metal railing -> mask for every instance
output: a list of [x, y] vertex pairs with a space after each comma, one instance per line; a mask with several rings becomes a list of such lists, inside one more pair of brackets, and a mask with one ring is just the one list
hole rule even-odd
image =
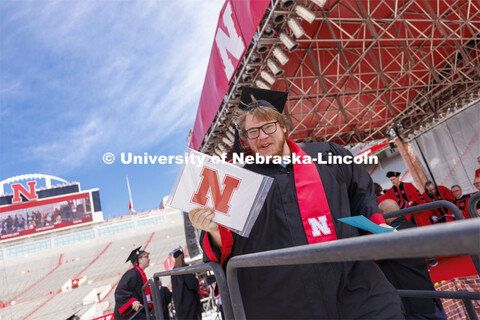
[[[157, 320], [163, 319], [162, 304], [159, 298], [158, 281], [160, 277], [210, 271], [214, 272], [217, 281], [226, 319], [244, 319], [245, 315], [237, 275], [237, 269], [251, 267], [318, 263], [401, 258], [422, 257], [434, 255], [465, 254], [470, 254], [478, 271], [478, 253], [480, 249], [480, 220], [473, 220], [457, 221], [419, 228], [413, 228], [396, 232], [344, 239], [331, 242], [275, 250], [233, 257], [228, 264], [227, 269], [228, 283], [221, 265], [212, 262], [155, 273], [146, 285], [151, 285], [153, 303]], [[401, 296], [415, 297], [460, 299], [464, 301], [468, 313], [471, 319], [477, 319], [471, 300], [476, 299], [480, 300], [480, 293], [409, 290], [397, 290]], [[437, 201], [384, 214], [385, 218], [394, 217], [444, 207], [450, 210], [458, 220], [465, 220], [458, 207], [447, 201]]]
[[232, 257], [227, 266], [227, 274], [228, 286], [235, 319], [245, 319], [245, 313], [239, 286], [237, 272], [239, 268], [285, 265], [319, 263], [401, 258], [422, 257], [436, 255], [465, 254], [477, 254], [480, 250], [480, 242], [478, 241], [480, 233], [480, 219], [472, 219], [419, 228], [413, 228], [400, 231], [338, 240], [329, 242], [275, 250]]
[[478, 202], [480, 201], [480, 192], [478, 192], [476, 193], [470, 197], [468, 206], [468, 210], [470, 217], [474, 218], [475, 217], [479, 217], [476, 207]]
[[[454, 215], [457, 220], [463, 220], [465, 219], [459, 208], [452, 203], [448, 201], [444, 200], [439, 200], [441, 201], [437, 201], [415, 206], [383, 214], [383, 218], [390, 218], [402, 215], [408, 215], [406, 214], [416, 213], [433, 209], [444, 207], [451, 211]], [[476, 253], [471, 255], [471, 258], [477, 272], [480, 276], [480, 258], [477, 251]], [[478, 199], [480, 199], [480, 193], [474, 196], [479, 195]], [[470, 212], [470, 216], [475, 217], [471, 214]], [[475, 199], [473, 202], [476, 203]], [[469, 206], [470, 208], [470, 201]]]
[[402, 215], [406, 215], [408, 214], [421, 212], [444, 207], [451, 211], [455, 215], [456, 220], [460, 220], [465, 219], [463, 215], [456, 205], [448, 201], [444, 200], [439, 201], [431, 202], [402, 209], [384, 214], [383, 215], [384, 218], [390, 218]]
[[[221, 266], [217, 263], [211, 262], [206, 263], [198, 265], [194, 265], [160, 272], [154, 274], [152, 279], [148, 280], [154, 283], [158, 283], [159, 278], [165, 276], [172, 276], [177, 275], [190, 274], [194, 273], [201, 272], [213, 271], [218, 285], [224, 313], [226, 319], [234, 319], [233, 311], [227, 283], [224, 272]], [[152, 289], [153, 301], [155, 308], [155, 315], [157, 320], [163, 320], [163, 314], [159, 311], [162, 310], [161, 305], [160, 299], [156, 299]], [[157, 293], [158, 291], [158, 284], [157, 286]], [[158, 308], [159, 312], [156, 312]]]
[[456, 291], [440, 291], [418, 290], [397, 290], [400, 296], [404, 297], [423, 298], [436, 298], [453, 299], [457, 299], [462, 300], [469, 316], [470, 320], [478, 320], [478, 318], [474, 308], [471, 300], [480, 300], [480, 292]]

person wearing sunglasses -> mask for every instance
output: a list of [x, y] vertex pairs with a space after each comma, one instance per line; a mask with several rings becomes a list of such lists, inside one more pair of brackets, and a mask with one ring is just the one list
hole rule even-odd
[[[274, 181], [259, 215], [248, 238], [233, 233], [212, 221], [214, 213], [208, 208], [197, 208], [188, 213], [193, 226], [203, 231], [201, 237], [205, 261], [215, 261], [225, 266], [230, 258], [234, 256], [303, 245], [326, 242], [361, 235], [358, 229], [339, 222], [338, 218], [363, 215], [375, 223], [387, 226], [378, 208], [372, 180], [367, 172], [358, 164], [324, 165], [313, 162], [300, 164], [287, 161], [282, 164], [266, 163], [245, 165], [245, 169], [272, 177]], [[401, 301], [396, 291], [373, 261], [308, 264], [238, 269], [238, 276], [246, 317], [250, 319], [274, 318], [279, 319], [301, 318], [306, 319], [339, 319], [343, 318], [394, 319], [403, 318]], [[235, 120], [239, 134], [252, 153], [258, 155], [288, 157], [298, 156], [325, 157], [329, 154], [344, 156], [352, 156], [347, 150], [333, 143], [297, 144], [288, 139], [288, 124], [281, 113], [286, 101], [286, 93], [246, 87], [242, 93], [240, 109]]]

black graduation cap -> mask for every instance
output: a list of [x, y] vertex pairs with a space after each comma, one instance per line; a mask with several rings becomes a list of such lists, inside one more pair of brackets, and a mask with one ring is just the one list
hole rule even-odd
[[74, 314], [69, 317], [65, 319], [67, 320], [76, 320], [81, 319], [75, 314]]
[[183, 255], [183, 252], [181, 248], [177, 248], [175, 252], [174, 250], [173, 257], [176, 258], [180, 256]]
[[387, 178], [394, 177], [399, 177], [401, 173], [396, 171], [391, 171], [387, 172], [386, 176]]
[[244, 87], [240, 99], [239, 108], [243, 110], [247, 110], [255, 106], [252, 101], [252, 95], [257, 101], [259, 106], [273, 107], [281, 113], [283, 112], [288, 96], [288, 92], [271, 90], [263, 89], [252, 87]]
[[133, 263], [137, 260], [140, 255], [146, 251], [140, 250], [141, 246], [132, 251], [125, 262], [131, 261]]

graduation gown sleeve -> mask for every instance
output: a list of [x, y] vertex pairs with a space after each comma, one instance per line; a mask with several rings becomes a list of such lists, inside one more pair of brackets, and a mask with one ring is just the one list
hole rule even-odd
[[[135, 301], [139, 301], [143, 306], [143, 297], [142, 292], [143, 280], [139, 272], [134, 267], [125, 273], [120, 280], [117, 287], [115, 291], [115, 319], [127, 319], [132, 316], [135, 312], [132, 308], [132, 306]], [[138, 316], [134, 319], [143, 319], [146, 317], [144, 312], [140, 312]]]

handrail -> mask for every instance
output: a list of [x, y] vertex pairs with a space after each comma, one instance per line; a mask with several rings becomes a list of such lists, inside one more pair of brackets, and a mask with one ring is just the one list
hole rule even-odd
[[[188, 274], [199, 272], [213, 271], [218, 285], [224, 313], [226, 320], [234, 319], [234, 315], [233, 311], [230, 297], [228, 293], [229, 292], [226, 279], [225, 274], [221, 266], [217, 263], [212, 262], [208, 262], [203, 264], [184, 267], [155, 273], [153, 276], [157, 284], [159, 278], [164, 276], [168, 276]], [[156, 314], [157, 320], [163, 320], [163, 315], [159, 316]], [[154, 298], [154, 303], [155, 311], [157, 308], [157, 303]]]
[[384, 214], [383, 215], [384, 218], [390, 218], [402, 215], [405, 215], [434, 209], [444, 207], [451, 211], [455, 215], [456, 220], [460, 220], [464, 219], [464, 217], [460, 210], [451, 202], [444, 200], [440, 200], [410, 207], [395, 211]]
[[[401, 215], [405, 215], [424, 211], [434, 209], [441, 207], [444, 207], [451, 210], [457, 220], [463, 220], [465, 219], [459, 208], [452, 203], [448, 201], [444, 200], [439, 200], [441, 201], [437, 201], [415, 206], [383, 214], [383, 218], [390, 218], [395, 217]], [[480, 258], [477, 251], [477, 253], [471, 255], [471, 258], [477, 272], [480, 276]], [[470, 209], [471, 199], [470, 198], [469, 207], [469, 211]], [[470, 213], [471, 218], [475, 216]], [[480, 196], [477, 197], [480, 199]]]
[[471, 218], [478, 217], [479, 217], [476, 207], [477, 204], [480, 200], [480, 192], [477, 192], [471, 196], [469, 200], [468, 208], [468, 212]]
[[461, 299], [464, 303], [470, 320], [478, 320], [478, 317], [474, 308], [471, 300], [480, 300], [480, 292], [456, 291], [442, 291], [420, 290], [401, 290], [397, 290], [400, 296], [404, 297], [427, 298], [436, 298], [457, 299]]
[[329, 242], [268, 251], [232, 257], [227, 266], [227, 278], [234, 315], [236, 319], [245, 319], [245, 314], [237, 274], [237, 269], [251, 267], [318, 263], [400, 258], [421, 257], [432, 255], [467, 254], [477, 254], [480, 250], [480, 243], [478, 239], [480, 232], [480, 220], [472, 219], [419, 228], [413, 228], [400, 231], [338, 240]]

